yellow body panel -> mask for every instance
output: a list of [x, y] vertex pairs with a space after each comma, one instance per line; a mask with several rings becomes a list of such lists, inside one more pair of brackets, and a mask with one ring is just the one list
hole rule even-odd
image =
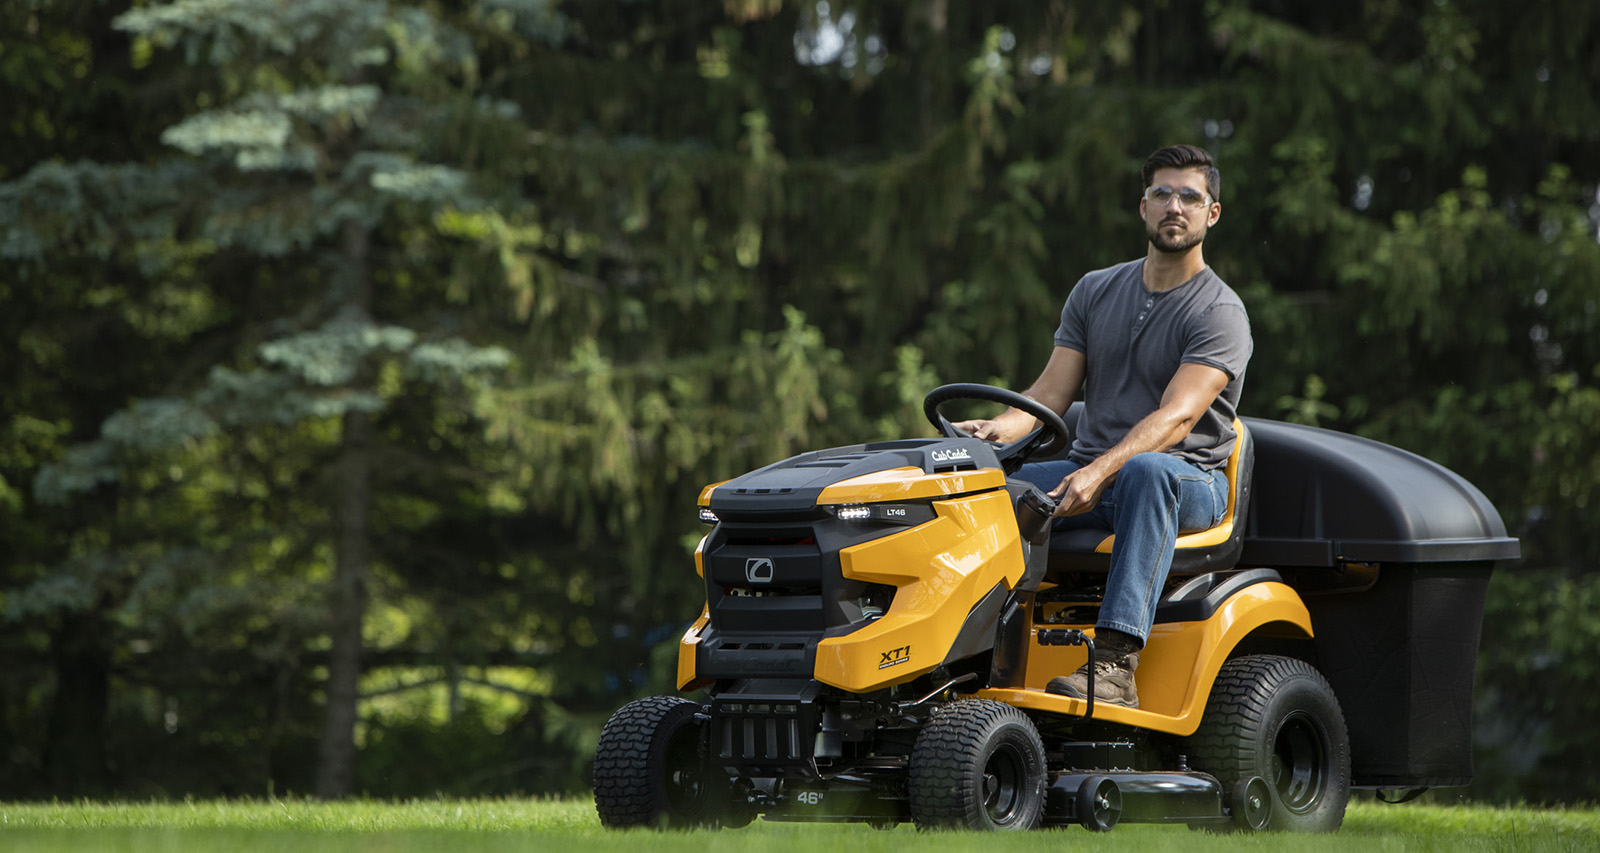
[[728, 481], [720, 481], [720, 482], [707, 485], [702, 490], [697, 500], [697, 505], [703, 507], [709, 506], [710, 499], [711, 495], [714, 490]]
[[951, 472], [931, 475], [916, 467], [901, 467], [877, 472], [841, 481], [823, 489], [817, 500], [817, 504], [844, 504], [935, 499], [981, 491], [1005, 488], [1004, 472], [994, 468]]
[[709, 624], [709, 610], [703, 606], [701, 615], [685, 632], [680, 641], [677, 662], [677, 685], [679, 690], [688, 690], [699, 681], [696, 674], [696, 652], [703, 631]]
[[842, 574], [849, 579], [896, 586], [897, 590], [889, 610], [880, 619], [848, 635], [819, 641], [816, 652], [815, 677], [821, 682], [854, 692], [865, 692], [910, 680], [941, 664], [960, 631], [970, 608], [999, 583], [1009, 589], [1019, 582], [1025, 570], [1013, 507], [1004, 490], [934, 503], [937, 519], [903, 532], [840, 551]]
[[704, 575], [703, 553], [709, 536], [702, 536], [697, 545], [694, 554], [694, 561], [697, 574], [703, 579]]
[[[697, 647], [701, 640], [701, 633], [709, 624], [709, 610], [707, 604], [698, 618], [686, 631], [680, 640], [677, 662], [677, 685], [679, 690], [688, 690], [699, 682], [696, 672], [696, 655]], [[697, 574], [702, 578], [704, 577], [703, 555], [708, 536], [702, 536], [694, 552], [694, 561]]]
[[[1266, 582], [1249, 586], [1229, 598], [1209, 619], [1199, 622], [1155, 624], [1135, 674], [1141, 706], [1138, 710], [1097, 702], [1094, 719], [1136, 726], [1186, 737], [1196, 731], [1217, 673], [1229, 654], [1245, 637], [1259, 629], [1272, 636], [1312, 637], [1310, 616], [1298, 594], [1282, 583]], [[1085, 711], [1086, 702], [1043, 692], [1050, 678], [1071, 673], [1085, 662], [1087, 652], [1084, 646], [1046, 646], [1030, 643], [1024, 688], [994, 688], [977, 691], [977, 696], [1035, 710], [1080, 715]], [[1091, 626], [1042, 625], [1033, 630], [1076, 626], [1093, 634]]]

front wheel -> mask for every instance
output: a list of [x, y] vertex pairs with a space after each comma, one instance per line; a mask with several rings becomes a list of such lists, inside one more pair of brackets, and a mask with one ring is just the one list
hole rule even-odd
[[1228, 662], [1220, 669], [1199, 728], [1189, 740], [1191, 766], [1216, 776], [1230, 793], [1238, 828], [1332, 833], [1341, 826], [1349, 797], [1350, 769], [1348, 737], [1342, 713], [1330, 685], [1310, 664], [1297, 659], [1275, 656], [1245, 656]]
[[977, 830], [1026, 830], [1039, 826], [1045, 797], [1045, 754], [1037, 729], [1027, 716], [1014, 707], [988, 700], [963, 700], [952, 703], [934, 717], [919, 734], [911, 755], [909, 789], [911, 815], [919, 828], [961, 828]]
[[609, 828], [641, 827], [674, 828], [716, 825], [717, 791], [724, 789], [710, 773], [704, 754], [705, 727], [697, 716], [702, 706], [681, 697], [659, 696], [637, 700], [618, 710], [605, 725], [596, 748], [593, 783], [596, 806], [602, 824]]

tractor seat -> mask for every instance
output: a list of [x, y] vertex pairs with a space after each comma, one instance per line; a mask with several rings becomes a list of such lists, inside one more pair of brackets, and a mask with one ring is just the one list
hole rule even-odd
[[[1239, 559], [1248, 510], [1254, 459], [1253, 444], [1248, 428], [1236, 417], [1233, 423], [1238, 439], [1224, 467], [1229, 485], [1228, 504], [1221, 521], [1210, 529], [1179, 534], [1170, 575], [1191, 575], [1232, 568]], [[1115, 537], [1111, 530], [1083, 528], [1051, 532], [1046, 580], [1058, 582], [1067, 575], [1075, 573], [1104, 574], [1109, 572], [1111, 552]]]

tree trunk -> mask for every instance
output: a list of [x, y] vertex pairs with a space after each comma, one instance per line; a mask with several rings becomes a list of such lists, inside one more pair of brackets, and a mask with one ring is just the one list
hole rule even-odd
[[[350, 794], [356, 759], [355, 730], [358, 719], [359, 684], [362, 667], [362, 632], [368, 596], [367, 583], [370, 562], [369, 515], [371, 500], [371, 415], [351, 410], [343, 416], [341, 448], [335, 466], [335, 571], [330, 590], [330, 650], [324, 724], [319, 749], [316, 785], [317, 797], [334, 800]], [[345, 225], [343, 250], [348, 267], [349, 305], [365, 318], [370, 312], [370, 283], [367, 259], [371, 233], [365, 224], [353, 221]], [[370, 378], [370, 371], [362, 371], [362, 382]]]
[[55, 692], [48, 721], [43, 759], [45, 779], [51, 794], [66, 798], [102, 796], [108, 791], [108, 770], [106, 750], [106, 727], [108, 714], [111, 649], [101, 611], [96, 608], [68, 618], [52, 639], [55, 674]]

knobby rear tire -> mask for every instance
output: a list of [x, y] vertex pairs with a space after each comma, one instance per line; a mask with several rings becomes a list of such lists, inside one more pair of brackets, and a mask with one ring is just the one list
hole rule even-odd
[[[1265, 655], [1242, 657], [1228, 662], [1220, 669], [1199, 728], [1188, 740], [1190, 766], [1218, 777], [1224, 791], [1241, 791], [1252, 777], [1264, 779], [1271, 794], [1270, 812], [1263, 829], [1330, 833], [1340, 827], [1349, 800], [1350, 760], [1347, 730], [1335, 694], [1323, 676], [1307, 662], [1291, 658]], [[1235, 810], [1247, 804], [1232, 804]]]

